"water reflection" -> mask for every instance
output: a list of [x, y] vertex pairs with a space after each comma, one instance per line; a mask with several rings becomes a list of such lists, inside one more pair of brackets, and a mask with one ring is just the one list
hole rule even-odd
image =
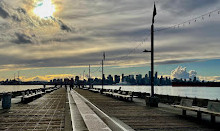
[[[200, 98], [211, 99], [215, 100], [216, 99], [220, 99], [220, 87], [181, 87], [163, 86], [155, 86], [155, 93], [158, 94], [169, 95], [176, 96], [180, 96], [195, 97]], [[129, 86], [125, 85], [121, 86], [117, 85], [111, 86], [106, 85], [105, 87], [104, 85], [104, 89], [119, 89], [119, 87], [122, 87], [122, 90], [138, 92], [145, 92], [149, 93], [151, 92], [150, 89], [151, 89], [150, 86]], [[101, 88], [101, 86], [93, 86], [96, 88]]]
[[43, 85], [0, 85], [0, 93], [6, 92], [19, 91], [30, 89], [34, 89], [43, 88]]

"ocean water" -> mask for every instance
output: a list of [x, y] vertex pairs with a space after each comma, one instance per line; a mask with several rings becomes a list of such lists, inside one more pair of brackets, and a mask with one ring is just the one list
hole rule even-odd
[[[30, 89], [36, 89], [43, 88], [43, 85], [0, 85], [0, 93], [7, 92], [20, 91]], [[48, 87], [50, 86], [45, 86]]]
[[[154, 91], [157, 94], [169, 95], [176, 96], [181, 96], [186, 97], [184, 96], [191, 97], [201, 98], [215, 100], [217, 99], [220, 100], [220, 87], [181, 87], [163, 86], [155, 86]], [[149, 86], [140, 86], [116, 85], [111, 86], [107, 85], [104, 85], [104, 89], [119, 89], [120, 86], [121, 88], [121, 90], [130, 91], [139, 92], [143, 92], [150, 93], [151, 91], [151, 87]], [[98, 86], [94, 86], [94, 88], [102, 88], [102, 86], [96, 85]]]
[[[220, 87], [181, 87], [163, 86], [155, 86], [155, 93], [158, 94], [168, 95], [177, 96], [181, 96], [186, 97], [184, 96], [190, 97], [194, 97], [208, 99], [216, 100], [216, 99], [220, 100]], [[104, 85], [104, 89], [119, 89], [120, 86], [121, 88], [121, 90], [139, 92], [145, 92], [150, 93], [151, 91], [151, 87], [149, 86], [143, 86], [119, 85]], [[19, 91], [30, 89], [34, 89], [43, 88], [43, 85], [0, 85], [0, 93], [6, 92]], [[100, 88], [103, 86], [97, 85], [93, 87], [96, 88]], [[45, 87], [52, 87], [49, 85]]]

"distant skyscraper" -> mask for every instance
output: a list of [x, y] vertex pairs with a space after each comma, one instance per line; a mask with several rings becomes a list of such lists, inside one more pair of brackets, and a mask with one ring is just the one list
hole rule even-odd
[[196, 82], [196, 77], [194, 77], [193, 80], [193, 82]]
[[148, 74], [145, 74], [145, 78], [149, 79], [148, 78]]
[[109, 86], [110, 85], [114, 84], [113, 83], [113, 78], [110, 74], [107, 78]]
[[155, 72], [154, 80], [154, 84], [156, 85], [160, 84], [158, 82], [158, 74], [159, 73]]
[[149, 79], [151, 79], [151, 71], [149, 71]]
[[145, 74], [144, 83], [144, 85], [148, 85], [149, 81], [148, 74]]
[[105, 82], [105, 74], [103, 74], [103, 79]]
[[120, 83], [120, 76], [116, 75], [114, 77], [115, 83]]
[[141, 85], [142, 83], [142, 75], [140, 74], [138, 75], [136, 75], [136, 81], [138, 85]]
[[122, 82], [126, 81], [124, 79], [124, 74], [122, 74]]

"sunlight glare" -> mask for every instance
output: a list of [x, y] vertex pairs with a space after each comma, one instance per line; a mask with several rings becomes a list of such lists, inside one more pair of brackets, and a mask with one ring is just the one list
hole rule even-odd
[[52, 0], [40, 0], [35, 7], [33, 11], [35, 15], [39, 16], [41, 18], [45, 18], [52, 17], [54, 12], [55, 12], [55, 5], [50, 1]]

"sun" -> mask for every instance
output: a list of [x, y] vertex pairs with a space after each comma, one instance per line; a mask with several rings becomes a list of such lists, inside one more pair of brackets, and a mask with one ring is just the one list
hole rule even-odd
[[41, 18], [46, 18], [53, 17], [53, 13], [56, 11], [55, 6], [52, 2], [51, 0], [38, 0], [38, 2], [37, 2], [35, 7], [33, 11], [35, 15], [39, 16]]

